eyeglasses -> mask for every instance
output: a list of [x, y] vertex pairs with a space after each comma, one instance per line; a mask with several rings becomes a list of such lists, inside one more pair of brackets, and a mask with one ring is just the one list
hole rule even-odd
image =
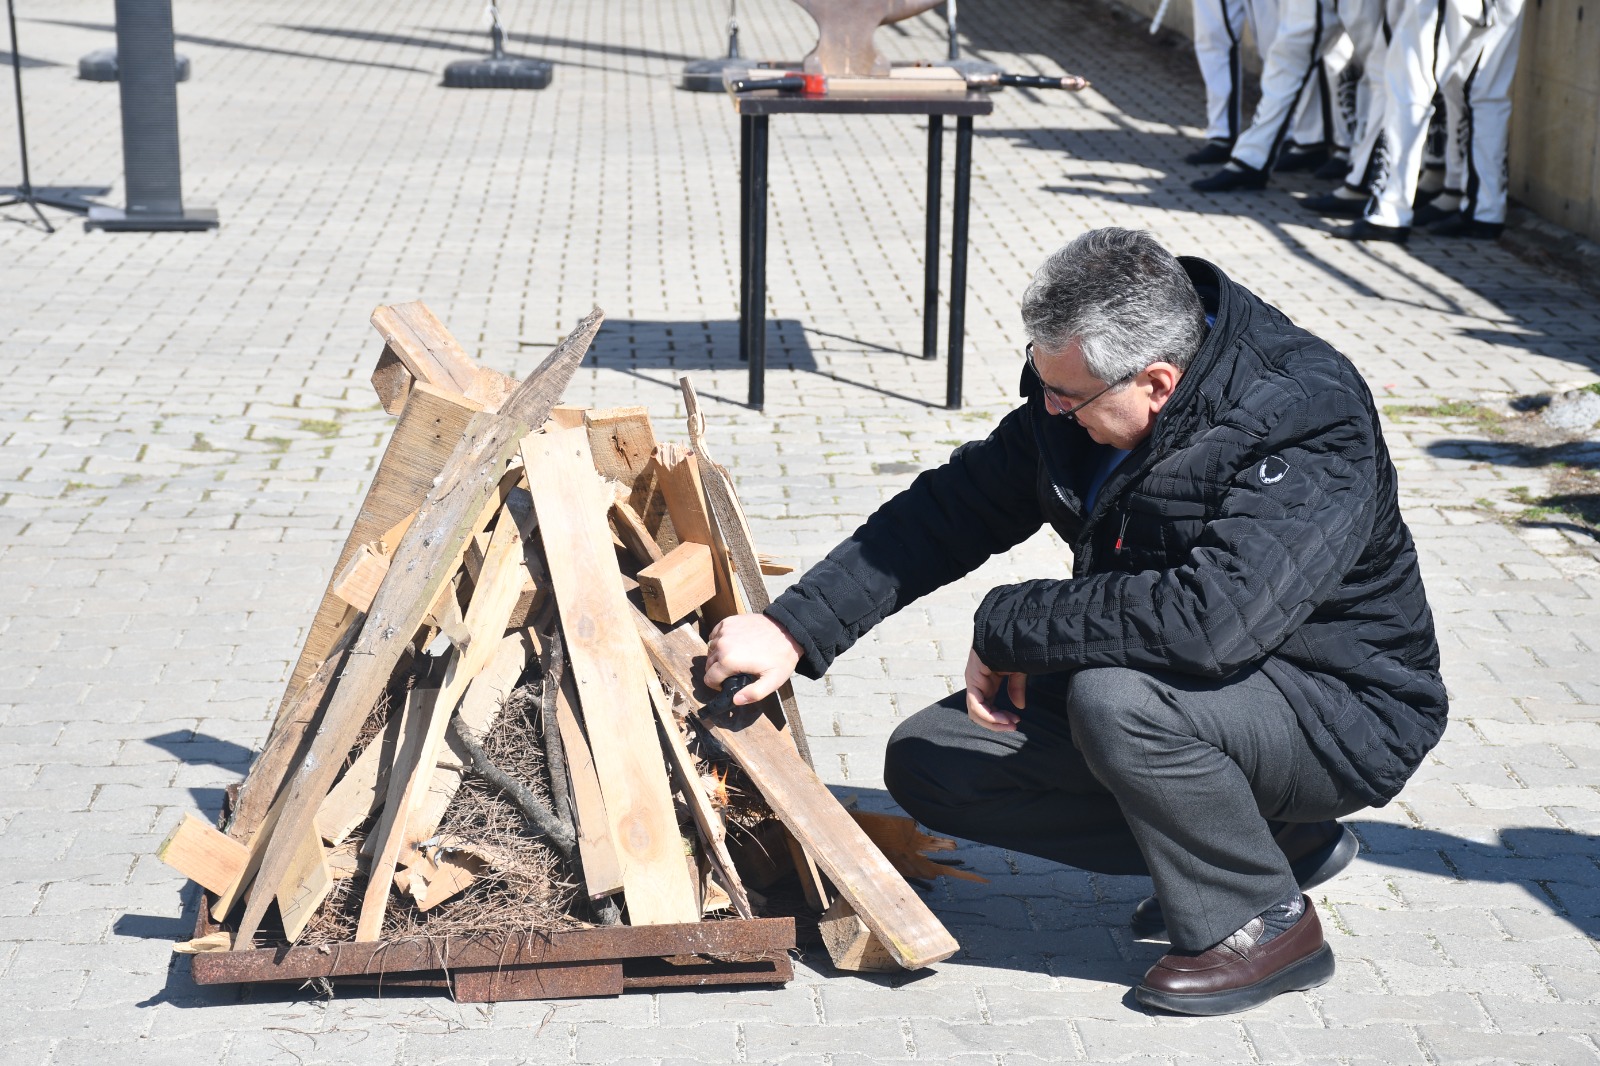
[[1087, 399], [1070, 406], [1071, 397], [1047, 383], [1038, 369], [1033, 357], [1033, 343], [1029, 341], [1024, 350], [1027, 365], [1043, 388], [1047, 411], [1075, 421], [1077, 413], [1107, 393], [1132, 381], [1138, 372], [1127, 375], [1107, 385]]

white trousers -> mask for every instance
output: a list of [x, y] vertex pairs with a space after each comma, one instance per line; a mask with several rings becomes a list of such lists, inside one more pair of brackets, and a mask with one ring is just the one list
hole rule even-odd
[[1409, 227], [1435, 94], [1451, 65], [1484, 29], [1482, 0], [1407, 0], [1389, 42], [1385, 65], [1386, 99], [1379, 144], [1375, 149], [1373, 195], [1365, 216], [1372, 223], [1392, 227]]
[[1476, 221], [1495, 223], [1505, 222], [1507, 191], [1508, 130], [1511, 113], [1511, 89], [1519, 53], [1524, 0], [1494, 0], [1487, 29], [1473, 37], [1447, 73], [1442, 89], [1449, 119], [1445, 187], [1463, 193], [1462, 212]]
[[[1274, 10], [1275, 24], [1269, 28], [1261, 84], [1261, 97], [1250, 124], [1234, 144], [1233, 159], [1252, 168], [1265, 169], [1272, 163], [1293, 131], [1296, 143], [1320, 143], [1326, 139], [1333, 102], [1323, 63], [1341, 35], [1335, 0], [1286, 0]], [[1320, 93], [1315, 103], [1308, 105], [1308, 94]], [[1262, 16], [1257, 16], [1256, 26], [1261, 33]], [[1262, 0], [1257, 9], [1267, 8], [1268, 0]]]
[[1243, 34], [1248, 14], [1247, 0], [1193, 0], [1193, 37], [1195, 50], [1206, 92], [1207, 121], [1206, 138], [1233, 142], [1242, 128]]

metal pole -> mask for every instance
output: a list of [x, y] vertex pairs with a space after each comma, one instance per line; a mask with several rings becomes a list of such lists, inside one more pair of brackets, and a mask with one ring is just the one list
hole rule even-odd
[[947, 0], [946, 4], [947, 18], [948, 48], [948, 59], [956, 60], [961, 58], [958, 40], [957, 17], [957, 0]]
[[942, 179], [942, 116], [936, 114], [929, 116], [924, 288], [923, 358], [931, 360], [937, 358], [938, 308], [938, 272], [941, 222], [940, 211], [940, 198]]
[[753, 155], [751, 241], [752, 251], [750, 364], [749, 405], [758, 410], [764, 406], [764, 376], [766, 357], [765, 296], [767, 217], [768, 115], [755, 116], [752, 137]]
[[13, 0], [7, 0], [8, 16], [18, 128], [20, 157], [22, 177], [18, 191], [20, 195], [7, 203], [27, 203], [48, 233], [56, 232], [45, 216], [34, 198], [27, 149], [27, 142], [20, 70], [20, 60]]
[[751, 215], [752, 133], [754, 118], [748, 115], [740, 115], [740, 231], [739, 246], [740, 268], [739, 325], [738, 357], [742, 361], [749, 361], [750, 320], [751, 310], [750, 297], [751, 269], [750, 222]]
[[948, 357], [946, 408], [953, 410], [961, 408], [964, 329], [973, 119], [969, 115], [957, 118], [957, 128], [950, 292], [949, 353]]

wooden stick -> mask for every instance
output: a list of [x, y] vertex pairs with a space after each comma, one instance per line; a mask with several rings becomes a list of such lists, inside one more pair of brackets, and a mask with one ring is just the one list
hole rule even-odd
[[[715, 525], [718, 548], [726, 553], [743, 594], [745, 609], [758, 613], [765, 610], [771, 602], [761, 575], [761, 568], [747, 523], [727, 470], [715, 462], [707, 451], [704, 436], [706, 423], [689, 377], [684, 375], [680, 380], [680, 388], [685, 401], [689, 433], [697, 454], [703, 457], [702, 483]], [[795, 746], [807, 765], [813, 765], [808, 741], [791, 685], [786, 681], [777, 694], [785, 724]]]
[[571, 829], [565, 824], [528, 789], [494, 764], [482, 747], [456, 720], [453, 726], [454, 737], [466, 748], [474, 771], [488, 783], [503, 793], [518, 808], [530, 825], [568, 859], [572, 857], [576, 839]]
[[437, 594], [453, 575], [443, 565], [458, 557], [479, 511], [494, 492], [502, 472], [533, 424], [541, 424], [575, 371], [604, 317], [596, 308], [517, 389], [497, 413], [475, 415], [398, 547], [348, 664], [308, 756], [288, 786], [288, 801], [278, 824], [288, 832], [269, 844], [239, 928], [236, 940], [247, 944], [260, 926], [274, 885], [287, 869], [302, 835], [310, 830], [315, 813], [378, 694], [387, 686], [391, 673]]

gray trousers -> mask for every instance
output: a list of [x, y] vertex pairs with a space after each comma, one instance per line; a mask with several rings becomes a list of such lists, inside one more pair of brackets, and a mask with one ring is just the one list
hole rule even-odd
[[966, 716], [964, 692], [954, 694], [903, 721], [889, 740], [884, 776], [888, 791], [911, 816], [936, 831], [1108, 874], [1147, 874], [1153, 879], [1174, 948], [1197, 952], [1218, 943], [1268, 907], [1298, 891], [1288, 861], [1273, 840], [1270, 822], [1311, 822], [1341, 817], [1365, 806], [1332, 778], [1306, 742], [1293, 710], [1272, 682], [1253, 669], [1220, 681], [1120, 668], [1094, 668], [1071, 673], [1030, 677], [1018, 731], [1004, 734], [979, 727]]

